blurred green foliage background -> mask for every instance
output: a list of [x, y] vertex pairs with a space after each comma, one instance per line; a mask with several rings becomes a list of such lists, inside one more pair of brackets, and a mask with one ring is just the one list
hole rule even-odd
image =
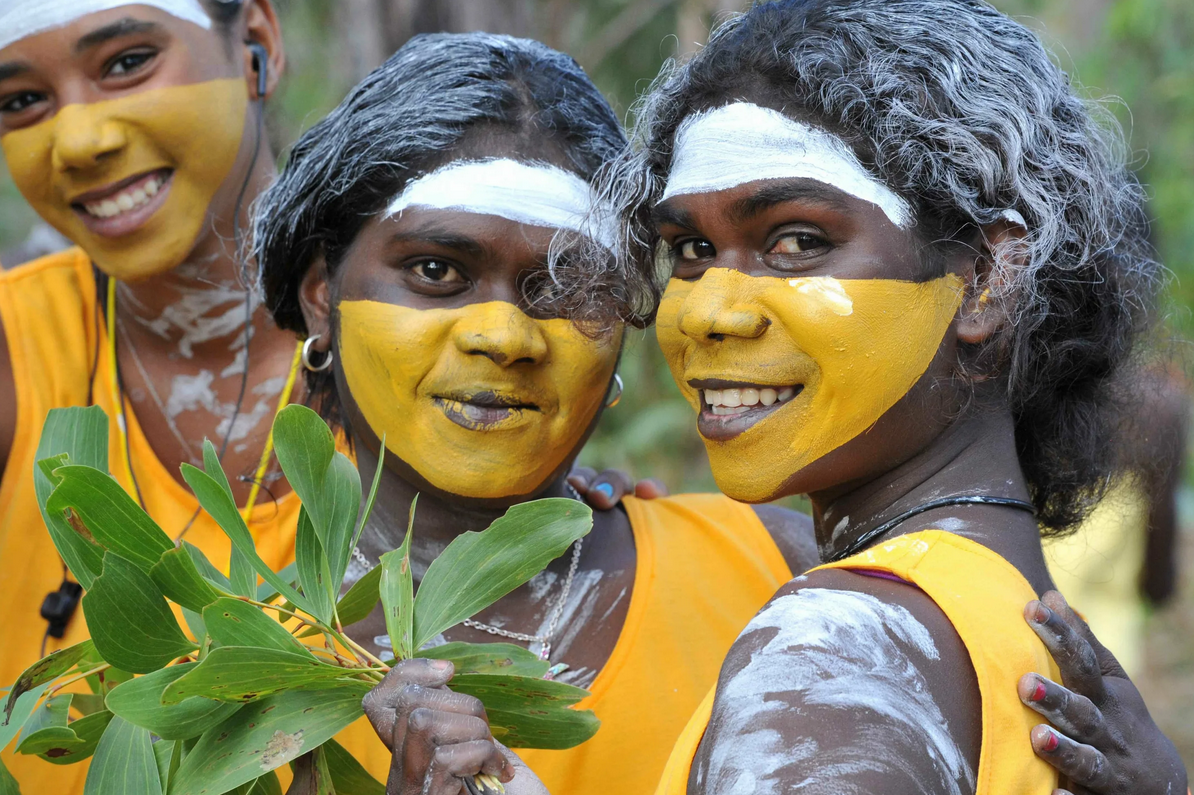
[[[438, 30], [488, 30], [535, 37], [576, 56], [624, 117], [667, 59], [691, 53], [718, 18], [741, 9], [747, 0], [274, 0], [284, 27], [289, 64], [281, 89], [268, 105], [270, 135], [280, 156], [300, 132], [335, 106], [353, 84], [415, 32]], [[1130, 135], [1135, 164], [1152, 195], [1156, 245], [1173, 274], [1171, 315], [1181, 330], [1190, 324], [1188, 308], [1194, 301], [1194, 3], [1189, 0], [997, 0], [996, 5], [1038, 30], [1085, 94], [1107, 98]], [[621, 405], [608, 412], [584, 456], [586, 463], [625, 468], [637, 475], [660, 477], [675, 490], [705, 490], [714, 487], [687, 406], [675, 390], [649, 331], [632, 333], [621, 368], [627, 391]], [[13, 265], [13, 250], [37, 230], [37, 218], [21, 198], [5, 172], [0, 178], [0, 261]]]

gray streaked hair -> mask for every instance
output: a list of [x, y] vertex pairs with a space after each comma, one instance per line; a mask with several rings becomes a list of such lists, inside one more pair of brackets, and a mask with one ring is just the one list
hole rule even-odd
[[1027, 222], [1024, 240], [992, 247], [994, 299], [1007, 308], [1010, 321], [981, 349], [967, 352], [958, 374], [1002, 379], [1015, 421], [1018, 452], [1043, 526], [1052, 534], [1074, 526], [1100, 496], [1115, 463], [1113, 377], [1130, 356], [1153, 307], [1162, 272], [1148, 243], [1142, 189], [1126, 165], [1127, 150], [1113, 117], [1101, 105], [1080, 99], [1034, 33], [980, 0], [781, 0], [759, 5], [719, 26], [706, 46], [684, 65], [670, 64], [639, 104], [630, 149], [603, 175], [603, 194], [618, 209], [623, 267], [637, 266], [648, 278], [662, 279], [656, 259], [659, 242], [650, 215], [666, 184], [676, 130], [689, 114], [740, 99], [764, 101], [835, 133], [852, 146], [865, 166], [912, 205], [916, 212], [916, 231], [931, 261], [976, 239], [980, 228], [1016, 213]]

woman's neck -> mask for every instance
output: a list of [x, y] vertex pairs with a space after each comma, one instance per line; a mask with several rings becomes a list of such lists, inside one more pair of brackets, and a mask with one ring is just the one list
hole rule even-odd
[[[887, 472], [845, 490], [811, 495], [817, 538], [823, 560], [838, 554], [875, 527], [928, 502], [956, 496], [982, 495], [1028, 501], [1029, 491], [1014, 447], [1014, 421], [1008, 411], [979, 411], [956, 420], [921, 452]], [[890, 538], [932, 527], [961, 535], [986, 546], [1016, 566], [1040, 593], [1051, 587], [1040, 546], [1039, 529], [1030, 512], [999, 506], [954, 505], [930, 510], [898, 525], [883, 536]]]

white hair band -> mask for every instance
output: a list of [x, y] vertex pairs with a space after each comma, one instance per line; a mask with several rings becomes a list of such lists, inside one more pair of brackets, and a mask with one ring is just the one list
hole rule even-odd
[[497, 216], [526, 225], [571, 230], [590, 237], [612, 250], [615, 243], [610, 213], [599, 211], [590, 185], [574, 173], [543, 163], [528, 163], [507, 159], [491, 159], [476, 161], [456, 161], [410, 182], [388, 208], [387, 216], [397, 215], [407, 208], [416, 206]]
[[29, 36], [67, 25], [84, 16], [125, 6], [141, 5], [155, 7], [180, 19], [194, 23], [206, 29], [210, 29], [212, 21], [198, 0], [140, 0], [136, 3], [125, 0], [0, 0], [0, 50]]
[[676, 135], [675, 152], [663, 200], [680, 195], [720, 191], [758, 180], [808, 178], [833, 186], [850, 195], [877, 205], [895, 225], [905, 229], [912, 225], [913, 213], [908, 203], [865, 170], [850, 147], [837, 136], [789, 118], [782, 113], [750, 103], [738, 102], [692, 115], [682, 123]]

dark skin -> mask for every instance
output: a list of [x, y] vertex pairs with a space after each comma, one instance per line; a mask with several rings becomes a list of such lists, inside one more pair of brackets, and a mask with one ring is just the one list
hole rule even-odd
[[[499, 217], [415, 207], [393, 218], [376, 217], [367, 222], [330, 278], [325, 263], [315, 262], [302, 283], [300, 297], [309, 333], [322, 335], [315, 348], [332, 351], [337, 339], [337, 307], [341, 301], [367, 299], [420, 309], [445, 308], [496, 301], [525, 306], [522, 286], [528, 274], [544, 267], [553, 230], [522, 225]], [[418, 493], [419, 531], [412, 545], [412, 567], [417, 580], [436, 554], [463, 531], [481, 531], [513, 504], [540, 497], [570, 497], [565, 481], [599, 414], [555, 473], [530, 494], [505, 500], [478, 500], [438, 490], [398, 456], [387, 454], [373, 514], [359, 546], [370, 561], [401, 544], [411, 502]], [[584, 624], [562, 626], [574, 640], [557, 639], [551, 660], [566, 662], [574, 672], [589, 672], [574, 681], [585, 685], [604, 667], [621, 633], [634, 584], [636, 558], [634, 540], [626, 514], [619, 508], [595, 512], [593, 532], [586, 538], [577, 573], [577, 583], [599, 576], [600, 584], [588, 593], [593, 605]], [[440, 689], [447, 678], [410, 681], [378, 710], [391, 715], [381, 735], [396, 752], [390, 779], [392, 791], [422, 793], [423, 779], [434, 754], [428, 749], [485, 741], [469, 748], [495, 750], [478, 702]], [[537, 600], [531, 583], [506, 596], [477, 619], [489, 623], [499, 618], [511, 630], [534, 634], [558, 601], [558, 589]], [[796, 571], [808, 567], [815, 555], [805, 517], [780, 509], [764, 508], [758, 513]], [[467, 140], [455, 157], [509, 157], [526, 160], [552, 160], [565, 169], [568, 162], [538, 141], [529, 144], [503, 134], [479, 134]], [[382, 443], [359, 411], [341, 371], [336, 370], [337, 390], [350, 425], [361, 472], [371, 478]], [[528, 368], [550, 366], [550, 361], [530, 360], [509, 366], [516, 342], [496, 329], [483, 340], [472, 338], [453, 355], [489, 358], [495, 375], [502, 366]], [[355, 640], [380, 653], [373, 638], [387, 634], [381, 612], [377, 611], [348, 630]], [[448, 641], [491, 642], [494, 636], [459, 625], [445, 634]], [[572, 556], [566, 554], [547, 567], [562, 583]], [[501, 754], [494, 754], [486, 770], [510, 774]], [[468, 750], [439, 752], [473, 760]], [[428, 712], [442, 716], [447, 725], [437, 724]]]
[[[264, 99], [272, 94], [286, 65], [280, 27], [270, 0], [249, 0], [228, 32], [215, 25], [206, 30], [152, 7], [131, 5], [86, 15], [66, 26], [32, 36], [0, 51], [0, 134], [41, 123], [66, 105], [101, 102], [149, 90], [243, 76], [251, 98]], [[158, 459], [180, 483], [179, 464], [192, 458], [204, 438], [221, 441], [223, 416], [203, 408], [178, 412], [174, 422], [190, 447], [189, 455], [150, 396], [153, 389], [166, 401], [176, 378], [193, 378], [205, 371], [215, 375], [210, 387], [218, 404], [235, 404], [242, 383], [234, 348], [245, 333], [242, 323], [244, 300], [233, 295], [208, 307], [202, 317], [209, 319], [231, 313], [239, 321], [225, 332], [194, 344], [189, 359], [179, 348], [184, 331], [171, 325], [161, 334], [146, 327], [189, 295], [199, 300], [239, 284], [242, 265], [237, 256], [235, 234], [250, 228], [249, 210], [255, 197], [271, 183], [276, 171], [267, 136], [256, 137], [260, 102], [246, 113], [245, 129], [236, 162], [207, 208], [207, 222], [184, 262], [168, 272], [120, 285], [118, 293], [118, 357], [126, 394]], [[287, 373], [294, 350], [294, 336], [278, 329], [260, 306], [252, 314], [252, 337], [244, 414], [253, 411], [255, 389]], [[267, 416], [229, 447], [223, 461], [239, 503], [246, 499], [251, 485], [236, 476], [253, 474], [270, 429]], [[6, 464], [17, 422], [12, 366], [5, 340], [0, 339], [0, 470]], [[91, 182], [109, 159], [120, 155], [95, 143], [72, 152], [67, 168], [55, 178], [69, 191], [69, 182]], [[263, 46], [268, 56], [265, 94], [259, 97], [248, 42]], [[268, 484], [275, 496], [289, 491], [285, 480]], [[134, 348], [152, 384], [151, 391], [133, 357]]]

